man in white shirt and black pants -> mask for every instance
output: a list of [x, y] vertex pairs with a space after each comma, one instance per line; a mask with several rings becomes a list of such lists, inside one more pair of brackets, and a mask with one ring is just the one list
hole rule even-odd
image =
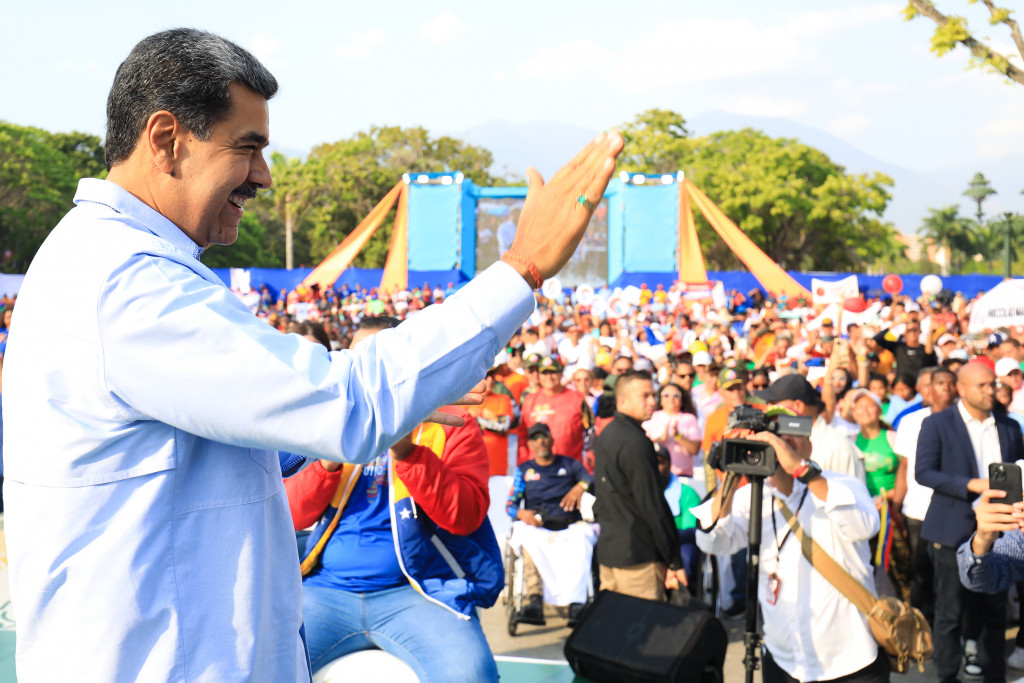
[[[778, 468], [764, 483], [758, 600], [762, 611], [765, 649], [762, 678], [765, 683], [842, 680], [846, 683], [875, 683], [889, 680], [889, 662], [873, 637], [865, 617], [803, 555], [799, 539], [791, 531], [778, 503], [784, 503], [796, 516], [805, 532], [870, 592], [875, 593], [868, 540], [879, 531], [879, 515], [864, 484], [855, 477], [822, 470], [810, 459], [812, 448], [809, 437], [780, 436], [764, 432], [749, 438], [768, 442], [776, 452]], [[747, 546], [750, 517], [750, 485], [745, 485], [722, 500], [722, 486], [712, 499], [692, 510], [705, 531], [697, 532], [697, 544], [703, 552], [727, 556]]]

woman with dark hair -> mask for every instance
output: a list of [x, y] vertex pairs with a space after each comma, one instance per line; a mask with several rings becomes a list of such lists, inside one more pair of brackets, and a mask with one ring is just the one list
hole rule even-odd
[[753, 394], [761, 390], [768, 388], [771, 382], [769, 370], [765, 367], [760, 367], [751, 372], [747, 384], [748, 393]]
[[657, 410], [643, 426], [648, 436], [652, 441], [665, 447], [670, 456], [672, 474], [679, 476], [693, 477], [693, 458], [699, 453], [701, 433], [692, 399], [687, 391], [677, 384], [671, 383], [661, 387], [658, 396]]
[[829, 370], [824, 380], [828, 384], [828, 388], [823, 386], [822, 397], [826, 409], [831, 408], [831, 412], [825, 416], [831, 415], [830, 426], [845, 432], [853, 438], [860, 432], [860, 428], [853, 418], [852, 408], [847, 399], [854, 382], [853, 374], [844, 367], [836, 367], [830, 363]]

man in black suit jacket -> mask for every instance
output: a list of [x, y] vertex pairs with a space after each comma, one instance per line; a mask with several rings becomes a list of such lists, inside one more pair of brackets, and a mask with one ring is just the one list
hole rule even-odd
[[957, 548], [973, 534], [976, 525], [972, 504], [988, 486], [988, 463], [1009, 462], [1024, 458], [1024, 443], [1019, 425], [1007, 417], [992, 412], [996, 379], [994, 374], [984, 363], [972, 362], [962, 367], [957, 377], [958, 403], [925, 419], [922, 424], [917, 451], [916, 478], [919, 483], [933, 489], [933, 496], [921, 530], [921, 537], [931, 543], [930, 554], [935, 567], [936, 606], [933, 636], [935, 665], [940, 681], [957, 681], [961, 662], [961, 621], [967, 600], [974, 605], [982, 625], [979, 650], [985, 681], [1005, 681], [1005, 660], [1004, 653], [1006, 592], [989, 595], [969, 591], [960, 584], [956, 555]]

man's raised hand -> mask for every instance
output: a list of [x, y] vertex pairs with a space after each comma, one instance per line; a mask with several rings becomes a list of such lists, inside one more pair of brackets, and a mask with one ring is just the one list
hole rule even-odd
[[616, 158], [623, 148], [623, 139], [617, 131], [608, 134], [602, 133], [579, 152], [576, 157], [563, 167], [546, 183], [535, 168], [527, 168], [529, 189], [510, 250], [502, 258], [515, 268], [533, 285], [538, 285], [529, 266], [535, 267], [541, 279], [545, 279], [557, 273], [571, 257], [582, 237], [614, 171]]

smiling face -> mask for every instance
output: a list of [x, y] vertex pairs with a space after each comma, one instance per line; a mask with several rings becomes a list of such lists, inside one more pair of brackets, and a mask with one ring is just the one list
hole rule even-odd
[[181, 180], [174, 192], [173, 205], [163, 212], [200, 246], [205, 248], [213, 244], [232, 244], [238, 238], [238, 226], [243, 214], [246, 201], [255, 196], [257, 189], [268, 189], [272, 182], [270, 172], [262, 153], [269, 140], [269, 111], [267, 101], [260, 95], [237, 83], [228, 86], [232, 104], [229, 114], [213, 126], [208, 140], [202, 141], [185, 131], [176, 151], [181, 159], [176, 174]]
[[854, 403], [852, 412], [854, 419], [859, 426], [872, 426], [876, 425], [881, 415], [881, 411], [879, 407], [872, 396], [865, 394], [861, 394]]
[[561, 373], [555, 370], [545, 369], [540, 372], [539, 380], [540, 386], [545, 392], [551, 394], [560, 393], [562, 389], [561, 382]]

